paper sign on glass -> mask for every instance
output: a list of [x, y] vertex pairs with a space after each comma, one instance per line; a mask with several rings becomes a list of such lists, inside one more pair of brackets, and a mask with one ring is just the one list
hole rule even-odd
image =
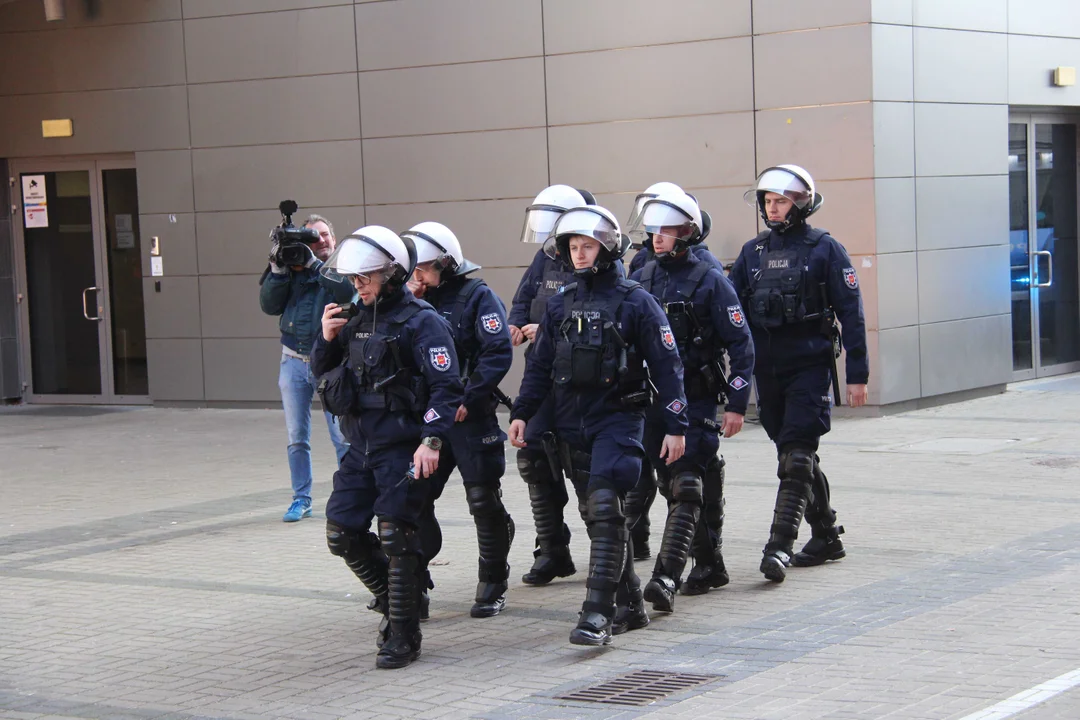
[[151, 273], [153, 277], [158, 277], [163, 276], [163, 258], [159, 256], [150, 258], [151, 264]]
[[48, 219], [45, 175], [22, 175], [23, 204], [24, 212], [24, 227], [28, 229], [35, 228], [46, 228], [49, 224]]

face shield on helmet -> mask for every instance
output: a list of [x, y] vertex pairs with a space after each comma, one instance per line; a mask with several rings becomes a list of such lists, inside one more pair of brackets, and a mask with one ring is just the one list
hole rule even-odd
[[559, 217], [565, 210], [586, 206], [586, 200], [581, 192], [567, 185], [553, 185], [543, 190], [526, 210], [526, 215], [520, 242], [527, 243], [543, 244], [544, 252], [553, 258], [555, 250], [554, 244], [549, 242], [551, 231]]
[[[696, 199], [681, 190], [676, 192], [665, 193], [646, 202], [641, 213], [638, 226], [630, 230], [631, 239], [640, 242], [652, 238], [657, 257], [662, 259], [670, 254], [677, 254], [702, 240], [703, 216]], [[658, 235], [672, 240], [672, 249], [665, 252], [658, 252], [654, 242]]]
[[625, 253], [629, 246], [629, 238], [622, 234], [617, 221], [612, 213], [605, 208], [591, 205], [569, 210], [562, 214], [557, 221], [551, 233], [560, 254], [567, 259], [568, 264], [573, 266], [569, 248], [570, 240], [576, 236], [591, 238], [600, 244], [600, 252], [593, 266], [585, 269], [575, 269], [575, 273], [592, 272], [606, 270]]
[[[821, 195], [816, 193], [813, 179], [805, 169], [794, 165], [781, 165], [766, 169], [759, 176], [755, 187], [744, 194], [744, 199], [749, 205], [757, 207], [763, 219], [768, 227], [782, 231], [804, 220], [819, 209], [823, 201]], [[767, 193], [774, 193], [786, 197], [792, 201], [793, 207], [783, 221], [772, 221], [768, 217], [765, 205], [765, 197]]]
[[402, 284], [413, 269], [414, 262], [405, 242], [393, 231], [381, 226], [365, 226], [341, 240], [320, 271], [329, 280], [352, 282], [353, 277], [365, 278], [380, 277], [384, 282], [400, 280]]
[[658, 182], [650, 186], [643, 192], [637, 195], [630, 217], [627, 223], [627, 228], [632, 229], [640, 223], [640, 216], [646, 202], [664, 193], [677, 192], [683, 192], [682, 187], [670, 182]]
[[454, 233], [441, 223], [431, 222], [425, 222], [414, 226], [402, 234], [402, 238], [411, 238], [416, 248], [416, 264], [432, 263], [432, 268], [439, 272], [446, 271], [454, 272], [458, 269], [464, 259], [460, 244]]

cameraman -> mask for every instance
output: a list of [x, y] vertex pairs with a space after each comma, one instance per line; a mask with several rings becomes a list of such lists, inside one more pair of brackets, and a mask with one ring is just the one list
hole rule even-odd
[[[295, 522], [311, 515], [311, 491], [313, 480], [310, 439], [311, 433], [311, 403], [317, 383], [310, 369], [309, 353], [321, 328], [323, 310], [327, 304], [351, 302], [356, 292], [349, 283], [331, 281], [318, 271], [334, 249], [336, 242], [332, 225], [323, 217], [312, 213], [303, 225], [318, 234], [318, 240], [310, 243], [294, 243], [300, 247], [289, 250], [304, 260], [303, 264], [279, 266], [282, 234], [276, 228], [271, 237], [274, 241], [270, 255], [270, 266], [260, 290], [260, 307], [265, 314], [280, 316], [282, 352], [279, 376], [279, 382], [288, 436], [287, 452], [292, 484], [292, 501], [282, 520], [286, 522]], [[339, 463], [348, 446], [334, 416], [324, 412]]]

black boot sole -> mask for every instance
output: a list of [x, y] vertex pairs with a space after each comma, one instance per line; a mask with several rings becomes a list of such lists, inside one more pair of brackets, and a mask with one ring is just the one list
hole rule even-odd
[[643, 593], [644, 600], [650, 602], [655, 610], [668, 613], [673, 612], [674, 606], [674, 597], [668, 597], [661, 586], [651, 581], [645, 587]]
[[415, 661], [420, 657], [420, 650], [416, 650], [408, 655], [402, 656], [378, 655], [376, 659], [376, 668], [381, 669], [398, 669], [403, 668]]
[[792, 565], [798, 567], [811, 567], [825, 564], [826, 562], [840, 560], [846, 556], [846, 551], [842, 549], [827, 555], [809, 555], [802, 552], [796, 553], [792, 559]]
[[782, 561], [773, 556], [765, 556], [761, 562], [759, 569], [767, 579], [773, 582], [780, 583], [784, 581], [786, 577], [785, 567]]
[[569, 577], [577, 573], [576, 568], [573, 564], [565, 566], [555, 573], [550, 575], [546, 574], [539, 574], [533, 571], [525, 574], [522, 578], [524, 584], [535, 586], [540, 586], [548, 584], [557, 578], [562, 578]]
[[602, 634], [598, 635], [594, 634], [590, 631], [582, 631], [576, 628], [570, 634], [569, 641], [571, 644], [583, 646], [604, 646], [612, 643], [612, 634]]
[[643, 617], [640, 616], [629, 622], [620, 624], [613, 623], [611, 633], [613, 635], [620, 635], [630, 631], [642, 629], [648, 626], [651, 621], [647, 615]]
[[685, 581], [680, 589], [680, 594], [688, 596], [707, 594], [712, 589], [720, 588], [730, 583], [730, 577], [726, 574], [710, 576], [707, 580], [699, 582], [688, 579]]
[[487, 618], [496, 616], [505, 608], [505, 598], [500, 598], [492, 603], [488, 603], [476, 602], [472, 607], [470, 611], [470, 616], [474, 618]]

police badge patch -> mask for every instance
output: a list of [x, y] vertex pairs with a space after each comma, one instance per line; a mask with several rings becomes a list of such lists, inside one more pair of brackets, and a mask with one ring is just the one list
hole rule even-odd
[[668, 404], [665, 408], [678, 415], [686, 406], [684, 402], [678, 399], [677, 399]]
[[449, 370], [451, 365], [451, 359], [447, 347], [442, 346], [438, 347], [433, 347], [429, 349], [429, 354], [431, 365], [437, 370], [441, 372], [445, 372]]
[[728, 306], [727, 310], [731, 324], [736, 327], [743, 327], [745, 324], [745, 318], [741, 306], [736, 305], [734, 306]]
[[430, 423], [442, 417], [436, 412], [434, 408], [430, 408], [423, 417], [425, 423]]
[[502, 329], [503, 325], [501, 320], [497, 313], [492, 313], [484, 315], [480, 319], [481, 325], [485, 332], [492, 334], [496, 334]]
[[735, 376], [730, 382], [729, 384], [734, 390], [739, 391], [743, 389], [750, 384], [740, 376]]
[[858, 289], [858, 281], [855, 269], [852, 267], [842, 270], [845, 284], [852, 289]]
[[662, 342], [665, 347], [670, 350], [674, 350], [676, 347], [676, 341], [669, 325], [664, 325], [660, 327], [660, 333]]

